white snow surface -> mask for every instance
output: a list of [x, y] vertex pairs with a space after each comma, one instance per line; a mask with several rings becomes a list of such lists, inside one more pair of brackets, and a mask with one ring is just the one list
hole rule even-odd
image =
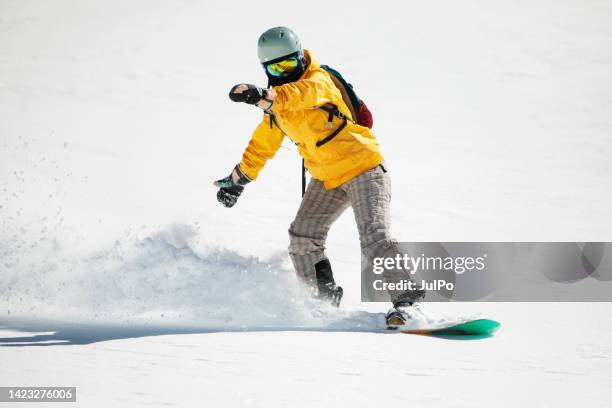
[[587, 0], [378, 2], [350, 1], [291, 3], [185, 1], [1, 0], [0, 11], [0, 386], [78, 386], [76, 406], [366, 407], [394, 404], [423, 407], [610, 407], [612, 318], [608, 303], [460, 303], [423, 305], [433, 321], [480, 314], [503, 322], [495, 337], [462, 341], [384, 332], [381, 319], [388, 305], [360, 302], [359, 245], [351, 210], [342, 216], [329, 235], [328, 252], [346, 296], [339, 312], [317, 303], [296, 281], [286, 255], [287, 230], [300, 202], [300, 160], [289, 140], [230, 211], [219, 206], [212, 181], [227, 175], [242, 153], [262, 113], [251, 107], [231, 103], [226, 94], [235, 82], [266, 84], [255, 50], [257, 35], [274, 24], [292, 27], [319, 60], [341, 70], [374, 112], [375, 128], [393, 180], [392, 222], [396, 238], [405, 241], [609, 241], [612, 224], [612, 1]]

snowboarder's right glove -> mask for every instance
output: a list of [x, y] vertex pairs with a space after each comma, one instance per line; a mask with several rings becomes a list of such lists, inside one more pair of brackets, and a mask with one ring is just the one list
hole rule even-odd
[[237, 165], [229, 176], [214, 182], [214, 185], [220, 187], [219, 191], [217, 193], [217, 200], [223, 205], [228, 208], [233, 207], [244, 190], [244, 185], [248, 184], [251, 180], [243, 174], [238, 165]]
[[[268, 89], [264, 89], [251, 84], [237, 84], [231, 88], [229, 95], [230, 99], [235, 102], [243, 102], [248, 104], [255, 105], [263, 109], [270, 109], [274, 101], [273, 96]], [[263, 100], [266, 103], [259, 103]]]

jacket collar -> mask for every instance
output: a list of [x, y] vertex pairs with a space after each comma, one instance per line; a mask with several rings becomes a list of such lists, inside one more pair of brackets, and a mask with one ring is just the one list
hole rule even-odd
[[304, 56], [306, 60], [308, 65], [304, 72], [304, 73], [300, 79], [304, 77], [304, 74], [309, 73], [309, 72], [317, 69], [321, 67], [320, 66], [318, 59], [309, 51], [310, 50], [304, 49]]

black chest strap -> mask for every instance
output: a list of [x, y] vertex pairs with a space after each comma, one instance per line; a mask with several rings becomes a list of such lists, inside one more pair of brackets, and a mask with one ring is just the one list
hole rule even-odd
[[328, 128], [331, 128], [333, 121], [334, 116], [340, 118], [343, 122], [332, 133], [323, 139], [316, 142], [316, 146], [319, 147], [329, 142], [343, 130], [346, 126], [348, 122], [349, 118], [341, 112], [339, 110], [337, 106], [332, 104], [328, 104], [318, 107], [322, 110], [328, 113]]

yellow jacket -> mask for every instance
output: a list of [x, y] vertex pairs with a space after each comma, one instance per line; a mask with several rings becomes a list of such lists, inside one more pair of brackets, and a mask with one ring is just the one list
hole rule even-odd
[[305, 50], [305, 56], [309, 61], [309, 65], [298, 81], [274, 87], [276, 94], [274, 103], [269, 113], [264, 113], [264, 118], [255, 130], [239, 165], [242, 172], [251, 180], [255, 180], [268, 159], [272, 158], [279, 148], [286, 134], [297, 146], [299, 152], [304, 159], [306, 168], [314, 178], [323, 181], [326, 189], [332, 189], [385, 161], [379, 151], [379, 143], [370, 130], [349, 120], [346, 125], [337, 135], [327, 142], [320, 143], [342, 125], [343, 121], [334, 115], [330, 128], [328, 124], [329, 114], [317, 107], [332, 103], [346, 116], [350, 118], [350, 111], [343, 101], [340, 91], [336, 88], [327, 72], [323, 69], [309, 51]]

